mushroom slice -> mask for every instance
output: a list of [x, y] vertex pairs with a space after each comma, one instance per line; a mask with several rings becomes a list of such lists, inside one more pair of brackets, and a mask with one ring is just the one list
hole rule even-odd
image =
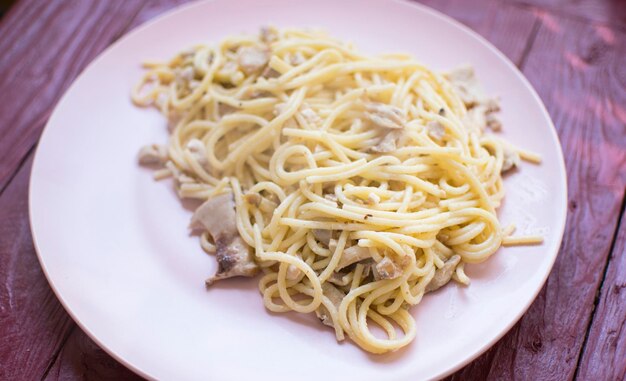
[[347, 248], [343, 250], [342, 256], [337, 266], [336, 270], [339, 270], [352, 264], [363, 260], [371, 257], [369, 249], [365, 247], [355, 245]]
[[238, 56], [238, 63], [240, 67], [246, 74], [250, 74], [258, 71], [265, 67], [269, 61], [270, 55], [269, 50], [265, 48], [254, 46], [246, 46], [244, 47], [240, 47], [237, 52]]
[[470, 108], [482, 102], [484, 98], [484, 95], [476, 78], [474, 70], [471, 66], [465, 65], [450, 71], [445, 77], [449, 80], [462, 102], [469, 108]]
[[190, 154], [193, 159], [210, 174], [212, 174], [211, 168], [208, 161], [207, 157], [205, 144], [201, 140], [193, 138], [187, 142], [186, 147], [187, 150]]
[[[324, 296], [328, 297], [331, 302], [335, 308], [337, 311], [345, 295], [343, 292], [333, 285], [327, 282], [322, 284], [322, 289]], [[325, 305], [321, 304], [315, 311], [316, 315], [321, 321], [325, 325], [335, 328], [331, 315]]]
[[298, 51], [299, 52], [297, 52], [290, 56], [290, 64], [294, 66], [297, 66], [305, 62], [306, 60], [302, 53]]
[[340, 272], [333, 272], [330, 276], [327, 281], [337, 286], [347, 286], [350, 282], [351, 279], [348, 274], [347, 274]]
[[397, 146], [397, 142], [401, 135], [401, 131], [397, 130], [391, 130], [384, 135], [379, 141], [378, 143], [370, 148], [369, 151], [375, 153], [386, 153], [393, 152]]
[[189, 82], [194, 79], [195, 75], [195, 71], [193, 66], [187, 66], [180, 70], [177, 74], [177, 80], [187, 82]]
[[389, 129], [401, 129], [404, 127], [406, 116], [403, 110], [395, 106], [374, 102], [365, 103], [366, 114], [367, 118], [375, 124], [376, 126]]
[[402, 268], [394, 262], [388, 257], [384, 257], [375, 267], [375, 269], [379, 279], [393, 279], [397, 278], [402, 275]]
[[471, 129], [483, 132], [487, 124], [487, 115], [483, 106], [478, 105], [472, 108], [468, 109], [467, 114], [461, 118], [464, 125], [467, 129]]
[[196, 229], [203, 229], [208, 231], [215, 243], [218, 269], [214, 276], [206, 280], [206, 284], [210, 285], [218, 280], [238, 276], [250, 277], [255, 275], [259, 269], [248, 246], [239, 235], [236, 224], [236, 218], [235, 205], [232, 194], [228, 193], [210, 199], [197, 208], [192, 217], [190, 227]]
[[518, 152], [511, 148], [505, 145], [503, 148], [503, 162], [501, 170], [501, 173], [508, 171], [520, 165], [521, 160]]
[[317, 241], [323, 244], [327, 247], [329, 247], [329, 244], [332, 237], [332, 231], [330, 230], [318, 229], [313, 229], [312, 232], [313, 235]]
[[168, 159], [168, 150], [166, 146], [156, 144], [153, 144], [142, 147], [139, 152], [138, 160], [141, 165], [164, 165]]
[[266, 43], [270, 43], [278, 39], [278, 33], [277, 29], [271, 26], [262, 26], [260, 30], [260, 38], [262, 42]]
[[425, 291], [426, 293], [434, 291], [438, 289], [447, 284], [450, 280], [457, 266], [460, 262], [461, 258], [459, 255], [454, 255], [448, 259], [441, 268], [436, 270], [434, 276], [428, 285], [426, 286]]
[[261, 77], [268, 79], [276, 78], [280, 77], [281, 74], [279, 72], [268, 66], [267, 65], [261, 74]]
[[379, 129], [380, 137], [377, 143], [373, 146], [369, 148], [369, 151], [375, 153], [387, 153], [392, 152], [396, 149], [397, 143], [402, 134], [401, 129], [403, 129], [406, 121], [406, 116], [403, 110], [394, 106], [386, 104], [374, 102], [365, 103], [366, 114], [367, 118]]
[[323, 121], [321, 117], [309, 106], [305, 104], [299, 110], [299, 111], [302, 116], [307, 122], [308, 123], [313, 126], [321, 126], [321, 125]]
[[500, 130], [502, 125], [500, 121], [494, 114], [501, 110], [497, 99], [485, 96], [475, 76], [472, 66], [463, 66], [448, 73], [446, 76], [468, 110], [467, 115], [462, 120], [469, 129], [474, 128], [483, 131], [486, 126], [495, 131]]
[[444, 138], [445, 134], [445, 127], [438, 121], [431, 121], [426, 124], [428, 134], [430, 137], [436, 140], [440, 141]]

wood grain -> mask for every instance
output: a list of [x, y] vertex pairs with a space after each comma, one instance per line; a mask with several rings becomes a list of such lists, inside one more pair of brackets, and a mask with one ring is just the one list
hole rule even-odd
[[137, 27], [144, 23], [149, 21], [162, 14], [180, 5], [191, 2], [193, 0], [148, 0], [138, 13], [131, 19], [129, 26], [129, 30]]
[[37, 140], [52, 108], [73, 80], [93, 58], [127, 29], [130, 21], [142, 7], [145, 2], [136, 0], [129, 1], [115, 0], [89, 2], [80, 0], [46, 1], [22, 0], [6, 16], [0, 26], [0, 49], [3, 53], [0, 57], [0, 126], [4, 126], [0, 143], [0, 190], [4, 188], [10, 177], [15, 172], [24, 156], [33, 146]]
[[542, 22], [523, 71], [544, 100], [557, 127], [564, 150], [569, 180], [569, 215], [565, 235], [558, 259], [545, 287], [523, 318], [490, 352], [493, 357], [488, 366], [489, 370], [485, 375], [485, 367], [464, 370], [458, 379], [505, 379], [536, 380], [571, 379], [574, 375], [593, 306], [595, 294], [601, 280], [619, 215], [626, 179], [626, 136], [624, 128], [626, 116], [623, 107], [626, 101], [626, 71], [620, 60], [625, 55], [624, 46], [617, 43], [625, 37], [615, 30], [609, 38], [603, 33], [598, 33], [595, 26], [580, 21], [554, 16], [549, 24]]
[[578, 378], [584, 380], [626, 380], [626, 211], [622, 204], [622, 214], [618, 233], [615, 238], [615, 245], [602, 287], [600, 300], [596, 310], [578, 372]]
[[59, 349], [74, 323], [68, 317], [56, 297], [50, 289], [37, 260], [31, 237], [29, 225], [27, 192], [32, 158], [32, 154], [0, 198], [0, 264], [0, 322], [0, 380], [23, 380], [38, 379], [44, 372], [51, 360]]
[[0, 260], [0, 279], [2, 286], [0, 293], [0, 364], [11, 364], [0, 368], [0, 380], [39, 379], [52, 364], [74, 324], [51, 291], [36, 258], [29, 227], [27, 197], [32, 154], [23, 162], [36, 142], [54, 104], [76, 76], [95, 56], [128, 28], [130, 22], [142, 6], [144, 2], [119, 0], [93, 3], [77, 1], [20, 1], [0, 22], [0, 49], [4, 52], [0, 57], [0, 125], [2, 136], [0, 143]]
[[[11, 178], [24, 156], [36, 142], [54, 104], [81, 70], [101, 51], [126, 31], [158, 13], [175, 6], [176, 1], [151, 1], [144, 8], [144, 1], [99, 1], [95, 7], [89, 2], [66, 1], [45, 3], [22, 1], [7, 17], [7, 22], [0, 23], [0, 33], [7, 33], [7, 39], [0, 40], [0, 48], [8, 52], [0, 57], [0, 107], [0, 126], [12, 125], [11, 129], [3, 128], [3, 138], [0, 142], [0, 191]], [[22, 230], [12, 232], [0, 224], [0, 237], [13, 237], [1, 243], [12, 243], [9, 248], [0, 245], [0, 261], [10, 264], [0, 270], [0, 276], [5, 286], [0, 297], [3, 319], [0, 329], [0, 363], [12, 366], [0, 369], [0, 379], [36, 379], [45, 374], [48, 379], [132, 379], [137, 377], [95, 345], [75, 324], [63, 309], [49, 287], [37, 262], [28, 225], [26, 195], [31, 162], [29, 161], [2, 194], [0, 207], [5, 200], [16, 208], [0, 210], [1, 221], [9, 221]], [[41, 17], [46, 22], [36, 23], [36, 28], [27, 28], [29, 22]], [[37, 288], [29, 288], [23, 277], [34, 283]], [[20, 44], [6, 44], [13, 36]], [[37, 60], [40, 67], [26, 67], [32, 62]], [[19, 35], [24, 29], [29, 29], [28, 35]], [[14, 89], [19, 85], [19, 91], [1, 91], [5, 89]], [[21, 203], [14, 202], [19, 196], [25, 200]], [[50, 72], [50, 67], [63, 69]], [[42, 51], [35, 56], [33, 52], [38, 49]], [[14, 214], [22, 212], [19, 220]], [[72, 334], [64, 345], [71, 329]], [[16, 309], [15, 303], [24, 308]], [[15, 258], [28, 262], [23, 264]], [[25, 270], [17, 266], [30, 268]]]
[[612, 25], [624, 29], [626, 26], [626, 7], [623, 1], [591, 0], [500, 0], [517, 5], [530, 7], [539, 10], [549, 11], [557, 15], [564, 16], [575, 17], [584, 20], [589, 20], [596, 21]]
[[120, 381], [141, 380], [142, 378], [132, 372], [119, 363], [105, 352], [76, 326], [70, 335], [59, 355], [51, 368], [43, 380], [46, 381], [60, 381], [79, 380]]
[[[75, 326], [67, 341], [45, 377], [45, 381], [59, 381], [83, 379], [104, 381], [109, 380], [121, 381], [130, 380], [141, 380], [142, 378], [129, 370], [106, 353], [85, 334], [79, 327]], [[128, 30], [135, 28], [164, 12], [190, 0], [153, 0], [146, 3], [136, 15], [128, 23]]]

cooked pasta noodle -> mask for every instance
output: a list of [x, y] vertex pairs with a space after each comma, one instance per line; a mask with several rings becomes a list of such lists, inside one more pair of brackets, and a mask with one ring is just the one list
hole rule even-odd
[[[541, 242], [541, 237], [510, 237], [514, 227], [501, 228], [496, 211], [505, 195], [501, 173], [519, 164], [520, 157], [538, 163], [539, 155], [517, 149], [488, 131], [499, 129], [497, 103], [477, 90], [471, 68], [440, 75], [406, 55], [364, 56], [349, 45], [316, 31], [265, 28], [259, 36], [228, 37], [215, 47], [199, 45], [181, 53], [166, 63], [151, 63], [131, 96], [136, 105], [157, 107], [171, 123], [171, 136], [167, 147], [153, 145], [141, 151], [141, 163], [163, 165], [154, 175], [158, 179], [173, 176], [180, 197], [202, 200], [210, 209], [200, 207], [193, 217], [202, 229], [201, 247], [209, 253], [216, 253], [220, 269], [208, 284], [225, 277], [263, 272], [259, 285], [266, 308], [275, 312], [316, 313], [324, 323], [334, 327], [338, 341], [347, 336], [366, 351], [378, 353], [399, 349], [412, 341], [416, 334], [415, 321], [405, 307], [419, 304], [425, 292], [433, 291], [451, 280], [468, 285], [464, 264], [486, 261], [502, 244], [527, 244]], [[226, 232], [229, 209], [233, 214], [233, 232]], [[231, 199], [235, 208], [220, 208]], [[239, 253], [233, 246], [240, 238]]]

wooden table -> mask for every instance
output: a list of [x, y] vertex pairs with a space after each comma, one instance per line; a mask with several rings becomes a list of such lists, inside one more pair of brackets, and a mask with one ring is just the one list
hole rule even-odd
[[[626, 380], [626, 220], [625, 216], [626, 158], [626, 2], [618, 0], [425, 0], [421, 1], [461, 21], [491, 41], [515, 63], [539, 92], [557, 127], [564, 151], [569, 181], [569, 214], [561, 251], [549, 279], [530, 309], [508, 334], [482, 356], [451, 377], [451, 379], [590, 380]], [[0, 380], [106, 380], [135, 379], [139, 378], [96, 346], [69, 317], [50, 289], [37, 260], [29, 227], [27, 193], [33, 154], [41, 132], [56, 102], [74, 79], [99, 52], [133, 28], [185, 0], [20, 0], [0, 19], [0, 197]]]

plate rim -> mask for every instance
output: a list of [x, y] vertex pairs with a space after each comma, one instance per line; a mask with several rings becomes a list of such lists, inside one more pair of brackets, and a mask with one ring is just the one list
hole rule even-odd
[[[548, 123], [549, 129], [556, 146], [559, 160], [557, 164], [562, 180], [563, 190], [561, 212], [557, 219], [558, 225], [555, 230], [555, 244], [556, 252], [552, 254], [550, 263], [533, 293], [532, 296], [515, 317], [496, 335], [483, 346], [465, 354], [462, 359], [445, 371], [435, 376], [436, 379], [444, 378], [459, 370], [473, 361], [492, 347], [517, 324], [533, 303], [544, 286], [553, 268], [560, 251], [565, 231], [567, 216], [568, 185], [566, 169], [562, 146], [555, 125], [542, 100], [530, 82], [513, 62], [488, 40], [469, 27], [440, 11], [418, 2], [407, 0], [377, 0], [390, 2], [417, 9], [462, 32], [496, 55], [515, 75], [529, 92], [539, 106], [542, 116]], [[105, 343], [96, 336], [83, 322], [79, 320], [68, 302], [61, 293], [50, 275], [39, 245], [32, 206], [34, 195], [33, 187], [34, 171], [40, 161], [41, 143], [50, 129], [50, 122], [58, 112], [61, 105], [66, 102], [67, 97], [87, 72], [119, 45], [123, 43], [141, 31], [175, 15], [219, 0], [198, 0], [176, 6], [152, 18], [133, 28], [100, 52], [74, 79], [54, 106], [38, 140], [37, 147], [34, 154], [28, 186], [28, 213], [33, 245], [41, 268], [50, 287], [66, 312], [85, 334], [110, 356], [138, 375], [147, 379], [153, 380], [158, 379], [148, 371], [119, 355]]]

